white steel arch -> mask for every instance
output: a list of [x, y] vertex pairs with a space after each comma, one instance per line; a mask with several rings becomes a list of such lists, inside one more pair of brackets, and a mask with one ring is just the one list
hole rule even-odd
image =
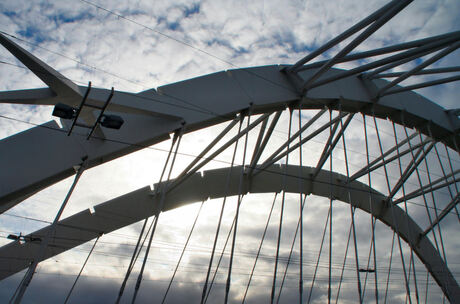
[[[0, 166], [5, 169], [0, 172], [0, 178], [3, 182], [0, 192], [0, 211], [5, 211], [29, 196], [73, 174], [73, 167], [81, 162], [82, 158], [87, 158], [87, 165], [91, 167], [138, 150], [166, 139], [185, 122], [185, 133], [207, 127], [232, 118], [238, 113], [251, 107], [253, 114], [268, 112], [283, 109], [296, 102], [304, 109], [321, 109], [327, 106], [334, 108], [342, 107], [342, 111], [372, 113], [378, 117], [387, 118], [410, 127], [415, 127], [421, 132], [444, 142], [456, 150], [456, 143], [460, 141], [460, 119], [452, 112], [448, 112], [438, 105], [413, 92], [405, 92], [381, 98], [378, 103], [373, 102], [364, 83], [359, 77], [353, 76], [313, 89], [304, 97], [300, 97], [286, 77], [280, 70], [281, 66], [269, 66], [221, 72], [158, 88], [158, 92], [153, 90], [134, 95], [121, 92], [115, 92], [112, 103], [140, 104], [147, 97], [154, 100], [147, 106], [152, 110], [141, 115], [124, 113], [125, 125], [118, 131], [104, 129], [104, 136], [109, 139], [97, 138], [87, 141], [84, 129], [77, 127], [71, 136], [66, 136], [66, 128], [62, 129], [53, 121], [5, 139], [0, 142], [1, 157]], [[36, 94], [36, 90], [23, 92], [5, 92], [0, 98], [9, 102], [26, 102], [22, 94]], [[89, 99], [95, 101], [105, 99], [110, 91], [98, 89], [90, 92]], [[167, 116], [177, 114], [177, 108], [181, 109], [181, 119], [155, 115], [154, 111], [160, 111]], [[182, 98], [197, 108], [189, 110], [183, 108]], [[388, 82], [384, 80], [374, 80], [371, 85], [382, 87]], [[300, 74], [307, 79], [315, 70], [311, 70]], [[208, 108], [209, 113], [195, 109]], [[71, 105], [78, 103], [80, 99], [75, 98]], [[18, 173], [11, 177], [12, 170]], [[331, 70], [332, 75], [339, 71]], [[120, 113], [114, 109], [112, 113]], [[37, 141], [43, 145], [37, 146]]]
[[[238, 186], [240, 167], [215, 169], [195, 174], [166, 195], [163, 212], [204, 200], [249, 193], [259, 193], [282, 192], [284, 183], [286, 192], [310, 194], [326, 197], [331, 197], [335, 200], [342, 201], [371, 214], [380, 221], [389, 226], [405, 240], [419, 257], [451, 303], [457, 303], [460, 298], [460, 288], [439, 254], [421, 228], [398, 206], [394, 206], [395, 218], [391, 214], [390, 205], [386, 203], [387, 197], [358, 181], [347, 182], [347, 177], [337, 173], [321, 170], [315, 179], [311, 179], [317, 168], [303, 167], [301, 176], [303, 189], [299, 190], [299, 167], [292, 165], [288, 167], [273, 165], [251, 178], [244, 178], [244, 185], [241, 192]], [[60, 221], [44, 258], [47, 259], [98, 237], [139, 221], [156, 213], [160, 207], [161, 192], [155, 191], [162, 186], [157, 183], [152, 191], [148, 186], [95, 206], [93, 212], [86, 210]], [[34, 259], [39, 250], [40, 242], [31, 242], [23, 243], [15, 242], [0, 248], [0, 256], [13, 258], [0, 260], [0, 280], [5, 278], [28, 267], [29, 261]], [[47, 226], [25, 237], [44, 239], [51, 226]], [[228, 189], [225, 182], [230, 172], [231, 179]], [[371, 192], [371, 200], [368, 199]]]

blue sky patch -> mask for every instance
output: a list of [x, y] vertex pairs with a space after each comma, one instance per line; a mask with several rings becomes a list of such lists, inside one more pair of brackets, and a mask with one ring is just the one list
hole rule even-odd
[[74, 15], [66, 14], [59, 14], [52, 17], [52, 21], [53, 19], [59, 26], [59, 24], [68, 23], [72, 23], [80, 21], [87, 19], [89, 19], [93, 17], [89, 12], [82, 12], [82, 13]]
[[169, 22], [164, 16], [160, 16], [159, 18], [158, 16], [158, 23], [160, 24], [164, 23], [167, 29], [174, 31], [178, 30], [180, 28], [180, 24], [179, 21]]
[[167, 22], [166, 24], [167, 28], [174, 31], [178, 29], [180, 26], [179, 22]]
[[38, 28], [30, 26], [29, 26], [24, 30], [22, 30], [18, 32], [20, 35], [24, 37], [32, 40], [37, 43], [40, 43], [46, 40], [46, 36], [42, 34]]
[[199, 3], [195, 3], [190, 7], [185, 7], [184, 13], [184, 17], [187, 18], [192, 15], [196, 14], [200, 12], [200, 5]]
[[10, 17], [14, 17], [17, 16], [16, 12], [12, 11], [7, 11], [3, 12], [3, 15]]
[[295, 37], [292, 33], [293, 32], [285, 32], [281, 34], [280, 33], [276, 33], [272, 36], [275, 41], [276, 41], [278, 45], [281, 45], [287, 48], [290, 53], [292, 52], [297, 53], [303, 54], [307, 54], [316, 49], [316, 46], [311, 46], [307, 45], [304, 43], [298, 43]]

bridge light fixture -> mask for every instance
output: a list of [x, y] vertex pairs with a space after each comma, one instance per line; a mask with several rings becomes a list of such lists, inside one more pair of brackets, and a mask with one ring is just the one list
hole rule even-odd
[[75, 117], [76, 113], [76, 109], [68, 105], [61, 103], [57, 103], [59, 104], [56, 104], [52, 113], [53, 116], [59, 117], [65, 119], [72, 119]]
[[117, 115], [107, 115], [103, 114], [101, 119], [100, 124], [104, 127], [112, 129], [120, 129], [124, 122], [123, 118]]

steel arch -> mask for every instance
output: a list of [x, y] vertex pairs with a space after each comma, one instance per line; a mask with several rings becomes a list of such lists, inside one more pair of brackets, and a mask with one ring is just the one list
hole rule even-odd
[[[437, 251], [417, 223], [398, 206], [393, 206], [395, 221], [392, 216], [390, 204], [385, 203], [387, 197], [359, 181], [347, 182], [347, 177], [337, 173], [323, 170], [313, 179], [311, 178], [316, 168], [302, 167], [303, 189], [299, 188], [299, 166], [289, 165], [285, 172], [285, 166], [273, 165], [251, 178], [245, 177], [242, 193], [260, 193], [279, 192], [283, 190], [284, 176], [286, 171], [286, 192], [310, 194], [326, 197], [331, 197], [335, 200], [342, 201], [371, 214], [399, 234], [415, 252], [447, 297], [453, 303], [459, 303], [460, 289], [455, 279]], [[156, 190], [144, 187], [96, 206], [93, 213], [88, 209], [60, 221], [46, 253], [46, 259], [87, 242], [102, 234], [106, 234], [136, 222], [154, 214], [159, 207], [160, 195]], [[166, 195], [163, 212], [200, 201], [228, 196], [237, 195], [239, 190], [240, 167], [209, 170], [195, 174]], [[0, 280], [5, 278], [28, 267], [30, 261], [35, 257], [40, 243], [29, 242], [25, 243], [14, 242], [0, 248], [0, 256], [13, 258], [0, 260]], [[28, 235], [34, 238], [46, 237], [49, 226]], [[230, 170], [231, 176], [230, 188], [224, 185]], [[162, 188], [157, 183], [154, 188]]]
[[[460, 119], [452, 112], [446, 110], [425, 98], [413, 92], [403, 92], [382, 97], [376, 103], [370, 92], [389, 83], [380, 79], [365, 81], [357, 76], [352, 76], [311, 89], [302, 97], [293, 86], [286, 74], [282, 72], [283, 66], [265, 66], [259, 67], [224, 71], [172, 84], [136, 94], [132, 94], [116, 91], [109, 112], [120, 113], [123, 105], [131, 105], [139, 112], [123, 113], [125, 124], [121, 130], [104, 129], [104, 137], [87, 140], [83, 129], [77, 127], [75, 132], [70, 136], [65, 135], [69, 122], [63, 121], [64, 128], [60, 128], [55, 121], [51, 121], [0, 141], [0, 190], [0, 212], [4, 212], [29, 196], [73, 174], [73, 168], [85, 159], [88, 167], [92, 167], [167, 139], [171, 133], [184, 125], [186, 133], [211, 126], [233, 118], [236, 114], [251, 107], [252, 114], [265, 113], [295, 105], [306, 109], [339, 108], [348, 112], [361, 112], [381, 118], [388, 118], [400, 124], [416, 128], [423, 133], [445, 143], [456, 151], [460, 137]], [[20, 103], [37, 92], [33, 91], [5, 92], [0, 94], [0, 100]], [[109, 90], [95, 89], [90, 92], [88, 99], [96, 103], [109, 95]], [[316, 68], [299, 73], [305, 80], [314, 73]], [[333, 69], [326, 73], [332, 76], [341, 70]], [[178, 114], [180, 108], [181, 119], [172, 118]], [[79, 99], [72, 97], [74, 103], [78, 103]], [[57, 103], [48, 99], [46, 104]], [[46, 92], [51, 89], [39, 89]]]
[[[460, 139], [460, 120], [455, 111], [449, 111], [410, 90], [380, 97], [376, 92], [390, 84], [387, 80], [367, 78], [355, 73], [345, 77], [337, 77], [348, 71], [331, 68], [322, 73], [324, 78], [337, 79], [305, 90], [301, 86], [321, 72], [323, 68], [303, 66], [301, 70], [291, 73], [296, 64], [266, 66], [228, 70], [167, 85], [135, 94], [115, 90], [106, 112], [124, 115], [125, 124], [121, 130], [97, 129], [98, 136], [86, 141], [85, 129], [77, 127], [70, 136], [66, 136], [71, 123], [62, 119], [63, 129], [54, 120], [0, 141], [0, 214], [37, 192], [73, 174], [73, 168], [85, 159], [86, 166], [92, 167], [167, 139], [170, 133], [182, 127], [185, 133], [208, 127], [233, 118], [237, 114], [250, 108], [253, 114], [270, 112], [288, 107], [299, 107], [307, 109], [338, 108], [347, 112], [361, 112], [381, 118], [388, 118], [397, 123], [412, 127], [458, 151]], [[82, 93], [88, 90], [87, 100], [91, 105], [101, 107], [111, 92], [104, 89], [91, 89], [78, 86], [61, 74], [0, 33], [0, 43], [5, 47], [44, 82], [50, 88], [0, 92], [0, 103], [54, 105], [60, 102], [77, 107], [84, 98]], [[460, 32], [448, 34], [408, 43], [413, 46], [426, 44], [426, 40], [434, 39], [444, 43], [451, 43], [459, 39]], [[84, 121], [94, 120], [95, 112], [94, 108], [82, 113]], [[393, 1], [386, 6], [390, 7], [398, 1]], [[383, 7], [378, 14], [384, 12]]]

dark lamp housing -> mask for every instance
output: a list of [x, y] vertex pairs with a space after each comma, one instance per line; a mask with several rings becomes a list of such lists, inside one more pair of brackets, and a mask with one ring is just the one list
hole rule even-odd
[[101, 125], [107, 128], [114, 129], [120, 129], [124, 122], [124, 121], [120, 116], [116, 115], [103, 115], [100, 124], [101, 122]]
[[7, 239], [14, 240], [19, 240], [20, 238], [21, 237], [16, 235], [10, 234], [7, 236]]
[[59, 103], [55, 105], [52, 115], [58, 117], [65, 119], [73, 119], [75, 116], [76, 110], [72, 107], [62, 103]]
[[24, 236], [21, 234], [18, 235], [10, 234], [7, 237], [7, 239], [18, 241], [23, 243], [24, 242], [41, 242], [41, 238], [29, 236]]

